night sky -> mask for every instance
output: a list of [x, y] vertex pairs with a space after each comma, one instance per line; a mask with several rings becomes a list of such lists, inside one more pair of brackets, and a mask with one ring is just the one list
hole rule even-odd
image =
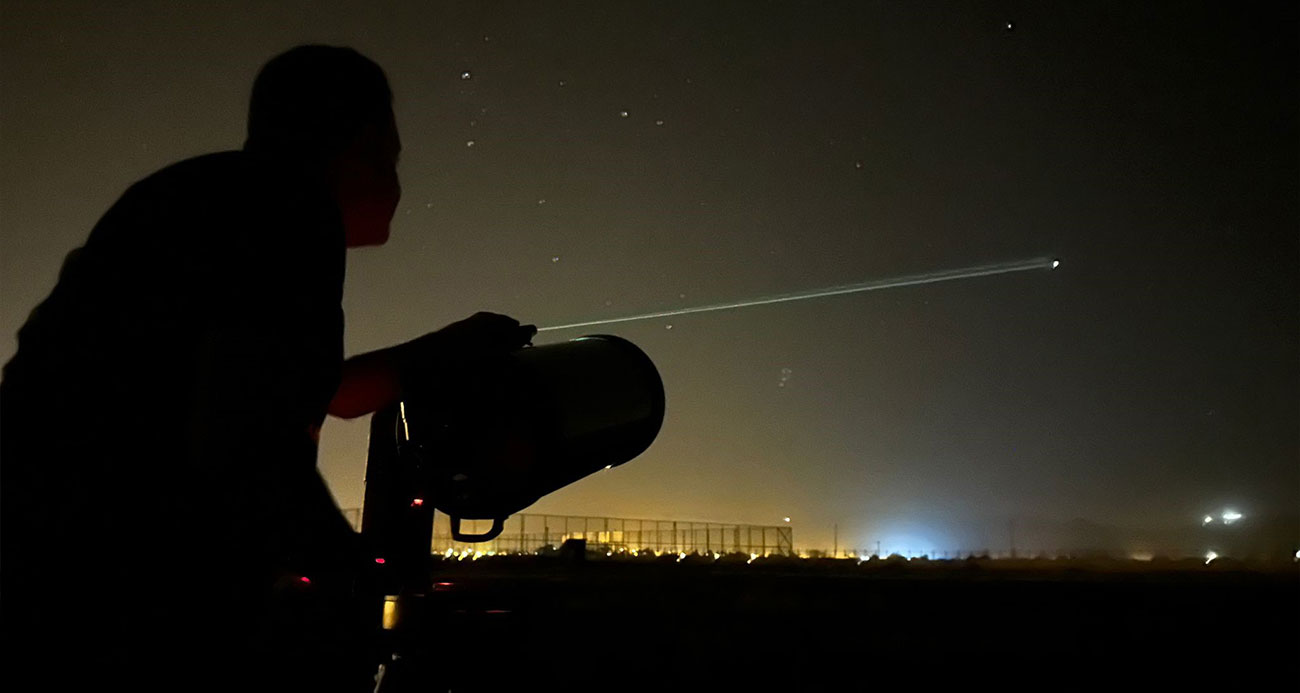
[[[1296, 9], [1184, 3], [625, 3], [31, 2], [0, 4], [0, 362], [13, 356], [17, 328], [54, 285], [60, 262], [131, 182], [179, 159], [242, 146], [251, 80], [265, 60], [301, 42], [351, 45], [383, 65], [395, 92], [404, 194], [387, 247], [350, 252], [345, 301], [348, 354], [393, 345], [485, 309], [543, 326], [810, 289], [896, 275], [1045, 256], [1062, 258], [1062, 268], [607, 327], [655, 359], [669, 398], [660, 439], [641, 458], [545, 498], [529, 511], [773, 524], [790, 515], [798, 546], [830, 546], [836, 522], [841, 546], [958, 549], [1004, 544], [1006, 522], [1083, 518], [1124, 527], [1183, 526], [1229, 506], [1253, 518], [1300, 508], [1300, 327]], [[360, 506], [367, 422], [328, 422], [319, 463], [342, 507]], [[580, 335], [547, 333], [537, 343]]]

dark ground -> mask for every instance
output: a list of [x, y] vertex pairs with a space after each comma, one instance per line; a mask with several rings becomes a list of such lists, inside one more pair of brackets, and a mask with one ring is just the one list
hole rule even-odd
[[435, 588], [426, 598], [407, 661], [430, 665], [438, 689], [489, 690], [510, 677], [609, 684], [610, 689], [658, 687], [657, 681], [691, 689], [708, 680], [726, 690], [728, 681], [751, 690], [785, 677], [816, 682], [809, 690], [844, 684], [852, 691], [879, 675], [996, 677], [1032, 669], [1070, 677], [1082, 672], [1136, 670], [1159, 678], [1217, 671], [1238, 679], [1274, 671], [1290, 679], [1300, 648], [1300, 570], [1290, 562], [1265, 566], [1191, 560], [1183, 562], [990, 561], [912, 562], [761, 559], [753, 562], [667, 556], [655, 559], [564, 561], [554, 558], [510, 557], [439, 561], [434, 568]]

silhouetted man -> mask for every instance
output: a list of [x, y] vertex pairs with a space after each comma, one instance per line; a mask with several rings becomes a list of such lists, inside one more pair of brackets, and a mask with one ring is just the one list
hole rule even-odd
[[534, 331], [507, 317], [483, 313], [405, 345], [343, 361], [341, 297], [346, 247], [383, 244], [400, 195], [396, 167], [400, 147], [387, 80], [380, 67], [351, 49], [303, 45], [268, 62], [254, 84], [244, 150], [206, 155], [175, 164], [133, 185], [98, 222], [84, 246], [68, 254], [53, 293], [31, 313], [0, 385], [0, 481], [2, 602], [8, 681], [20, 670], [62, 687], [64, 677], [176, 690], [233, 685], [245, 690], [292, 682], [294, 687], [356, 690], [372, 672], [363, 656], [364, 629], [348, 601], [362, 550], [315, 468], [318, 433], [327, 413], [345, 417], [363, 416], [395, 401], [412, 368], [453, 367], [461, 354], [519, 348]]

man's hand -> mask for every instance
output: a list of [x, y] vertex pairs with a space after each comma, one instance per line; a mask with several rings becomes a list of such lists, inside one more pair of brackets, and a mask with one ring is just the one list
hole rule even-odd
[[480, 312], [470, 317], [401, 345], [352, 357], [344, 363], [340, 385], [330, 405], [329, 414], [343, 418], [353, 418], [369, 414], [392, 404], [402, 397], [403, 383], [427, 387], [436, 380], [439, 371], [458, 367], [470, 360], [507, 354], [529, 343], [537, 329], [531, 325], [520, 325], [517, 320], [499, 314]]
[[397, 372], [402, 396], [409, 396], [412, 390], [422, 391], [437, 388], [436, 383], [447, 381], [452, 374], [463, 375], [466, 368], [474, 369], [474, 363], [501, 357], [526, 345], [536, 333], [536, 326], [519, 324], [517, 320], [503, 315], [485, 312], [479, 312], [466, 319], [457, 322], [398, 347]]
[[[456, 322], [407, 344], [416, 358], [432, 357], [437, 358], [472, 356], [482, 354], [507, 353], [528, 344], [537, 331], [536, 327], [531, 325], [520, 325], [519, 321], [504, 315], [485, 312], [479, 312], [466, 319]], [[419, 352], [432, 348], [433, 354]]]

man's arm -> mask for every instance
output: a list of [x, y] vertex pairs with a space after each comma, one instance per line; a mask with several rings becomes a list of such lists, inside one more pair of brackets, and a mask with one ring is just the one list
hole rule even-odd
[[399, 400], [401, 395], [399, 372], [396, 351], [399, 346], [354, 356], [343, 363], [339, 387], [329, 405], [329, 414], [338, 418], [351, 419], [375, 412]]

